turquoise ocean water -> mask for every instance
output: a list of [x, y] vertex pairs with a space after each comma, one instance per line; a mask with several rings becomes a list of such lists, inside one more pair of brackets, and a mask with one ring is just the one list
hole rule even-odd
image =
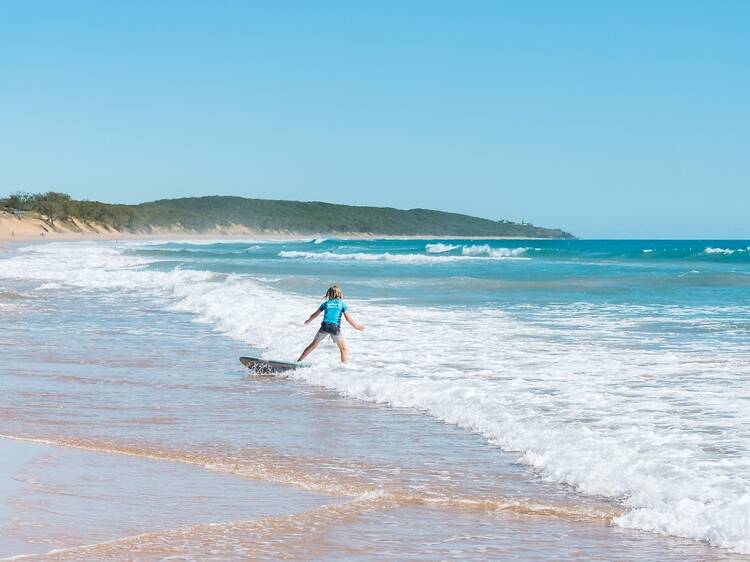
[[[625, 545], [633, 531], [644, 545], [657, 534], [710, 544], [709, 553], [750, 552], [750, 241], [308, 240], [298, 241], [55, 243], [13, 248], [0, 257], [0, 306], [4, 327], [4, 434], [87, 444], [89, 448], [168, 451], [176, 460], [231, 457], [248, 471], [254, 470], [242, 451], [254, 446], [282, 467], [277, 480], [312, 479], [318, 492], [347, 494], [392, 486], [436, 504], [514, 506], [518, 512], [545, 505], [562, 520], [610, 522]], [[352, 363], [341, 367], [331, 343], [311, 355], [309, 368], [298, 370], [275, 386], [252, 386], [236, 359], [242, 353], [293, 361], [316, 330], [302, 325], [331, 283], [340, 283], [353, 316], [367, 327], [362, 334], [344, 326]], [[67, 406], [63, 413], [44, 400], [28, 398], [34, 391]], [[458, 553], [482, 558], [466, 541]], [[707, 556], [704, 551], [680, 552], [674, 557]], [[311, 433], [313, 426], [335, 428], [335, 432]], [[118, 407], [96, 409], [103, 399]]]

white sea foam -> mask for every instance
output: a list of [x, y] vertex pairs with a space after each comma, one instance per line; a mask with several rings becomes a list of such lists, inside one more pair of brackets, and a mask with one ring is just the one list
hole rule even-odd
[[47, 283], [44, 283], [41, 285], [35, 288], [34, 291], [39, 291], [54, 290], [64, 288], [62, 287], [64, 286], [59, 283], [55, 282], [51, 282]]
[[282, 258], [330, 261], [385, 261], [395, 263], [411, 264], [428, 263], [443, 263], [449, 261], [455, 261], [462, 258], [461, 256], [435, 256], [420, 254], [368, 253], [363, 252], [351, 253], [338, 253], [329, 251], [323, 252], [291, 251], [282, 251], [277, 255]]
[[729, 248], [713, 247], [706, 247], [703, 252], [710, 255], [712, 254], [716, 254], [731, 255], [735, 253], [744, 253], [750, 251], [750, 247], [745, 248], [733, 249]]
[[522, 255], [527, 252], [528, 248], [494, 248], [487, 244], [482, 245], [463, 246], [462, 254], [468, 256], [489, 256], [495, 258], [502, 258], [517, 257]]
[[720, 254], [729, 255], [733, 254], [736, 250], [714, 247], [706, 247], [704, 251], [707, 254]]
[[280, 251], [278, 256], [282, 258], [328, 261], [384, 261], [394, 263], [415, 264], [444, 263], [465, 260], [514, 259], [525, 259], [517, 257], [526, 249], [515, 249], [511, 250], [506, 248], [491, 249], [485, 252], [477, 251], [468, 251], [464, 248], [464, 255], [438, 255], [416, 254], [374, 253], [359, 252], [353, 253], [341, 253], [329, 251], [321, 252], [295, 251]]
[[208, 246], [222, 244], [265, 244], [270, 245], [284, 243], [300, 243], [309, 242], [309, 238], [285, 238], [281, 239], [267, 238], [237, 237], [233, 237], [230, 239], [225, 238], [177, 239], [145, 240], [119, 240], [114, 243], [116, 247], [140, 247], [172, 245]]
[[[364, 400], [417, 409], [444, 421], [484, 435], [488, 441], [510, 451], [518, 451], [524, 461], [551, 479], [573, 485], [584, 492], [619, 499], [628, 509], [616, 524], [687, 537], [750, 553], [750, 362], [744, 350], [695, 343], [678, 351], [654, 351], [649, 336], [634, 331], [623, 337], [633, 320], [622, 314], [625, 306], [570, 305], [541, 309], [539, 322], [522, 322], [496, 308], [465, 311], [390, 304], [384, 316], [381, 303], [350, 301], [351, 312], [368, 327], [363, 334], [347, 331], [354, 362], [347, 367], [338, 366], [333, 350], [320, 350], [312, 359], [313, 367], [293, 372], [294, 378]], [[316, 300], [278, 292], [243, 276], [217, 276], [209, 272], [181, 270], [161, 271], [146, 269], [150, 262], [100, 246], [49, 245], [31, 249], [3, 261], [0, 277], [60, 283], [88, 289], [134, 290], [155, 295], [175, 310], [191, 312], [223, 334], [265, 349], [267, 356], [290, 360], [308, 341], [312, 330], [300, 327], [298, 321], [318, 304]], [[636, 311], [645, 317], [681, 319], [678, 308], [643, 308]], [[449, 256], [420, 256], [440, 260]]]
[[439, 243], [435, 243], [431, 244], [426, 244], [425, 250], [429, 253], [443, 253], [452, 251], [457, 249], [461, 246], [456, 245]]

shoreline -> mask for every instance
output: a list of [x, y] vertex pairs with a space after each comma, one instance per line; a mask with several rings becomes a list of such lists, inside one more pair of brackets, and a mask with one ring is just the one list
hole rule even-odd
[[40, 219], [31, 217], [17, 218], [5, 213], [0, 213], [0, 242], [90, 241], [141, 240], [259, 240], [300, 240], [322, 238], [332, 238], [346, 240], [370, 240], [374, 239], [391, 240], [563, 240], [563, 238], [476, 236], [464, 236], [429, 234], [408, 235], [390, 234], [381, 234], [366, 232], [319, 232], [315, 233], [284, 231], [261, 231], [253, 230], [241, 225], [217, 225], [215, 229], [202, 232], [197, 232], [184, 229], [156, 229], [152, 232], [133, 232], [112, 230], [100, 225], [92, 226], [84, 226], [74, 220], [70, 223], [56, 226], [54, 230]]

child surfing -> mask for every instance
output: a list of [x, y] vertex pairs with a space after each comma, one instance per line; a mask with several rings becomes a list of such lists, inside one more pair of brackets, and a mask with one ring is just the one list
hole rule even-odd
[[340, 334], [341, 317], [343, 316], [351, 326], [360, 331], [364, 331], [364, 326], [356, 322], [348, 312], [348, 308], [343, 301], [343, 295], [341, 289], [338, 285], [332, 285], [327, 291], [325, 297], [326, 301], [303, 323], [308, 324], [324, 312], [323, 320], [319, 329], [312, 341], [305, 349], [299, 357], [298, 362], [304, 360], [325, 338], [330, 337], [337, 345], [340, 351], [341, 362], [345, 363], [349, 360], [346, 344]]

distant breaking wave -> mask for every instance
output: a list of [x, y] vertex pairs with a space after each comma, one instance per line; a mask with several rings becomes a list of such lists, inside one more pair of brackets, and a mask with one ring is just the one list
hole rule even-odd
[[321, 260], [328, 261], [384, 261], [396, 263], [439, 263], [449, 261], [455, 261], [459, 259], [466, 259], [461, 256], [432, 256], [420, 254], [365, 253], [337, 253], [329, 251], [321, 252], [291, 251], [282, 251], [278, 253], [279, 258], [292, 259]]
[[527, 252], [528, 248], [493, 248], [487, 244], [482, 245], [464, 246], [462, 252], [466, 256], [487, 256], [495, 258], [502, 258], [517, 257]]
[[438, 243], [431, 244], [426, 244], [426, 251], [429, 253], [443, 253], [452, 251], [457, 249], [462, 246], [448, 244]]
[[709, 255], [713, 254], [730, 255], [737, 253], [741, 253], [750, 252], [750, 246], [746, 248], [733, 249], [716, 247], [705, 247], [704, 253]]
[[503, 248], [492, 248], [489, 244], [465, 246], [440, 243], [427, 244], [425, 248], [428, 253], [439, 254], [451, 252], [460, 248], [462, 256], [481, 256], [497, 258], [517, 257], [522, 255], [527, 252], [529, 248]]
[[331, 251], [319, 252], [295, 251], [282, 251], [278, 253], [279, 258], [336, 261], [385, 261], [395, 263], [415, 264], [436, 263], [443, 263], [463, 260], [500, 259], [517, 258], [523, 252], [525, 248], [513, 249], [502, 248], [494, 249], [487, 247], [487, 249], [471, 250], [464, 249], [462, 255], [437, 255], [381, 253], [336, 253]]

